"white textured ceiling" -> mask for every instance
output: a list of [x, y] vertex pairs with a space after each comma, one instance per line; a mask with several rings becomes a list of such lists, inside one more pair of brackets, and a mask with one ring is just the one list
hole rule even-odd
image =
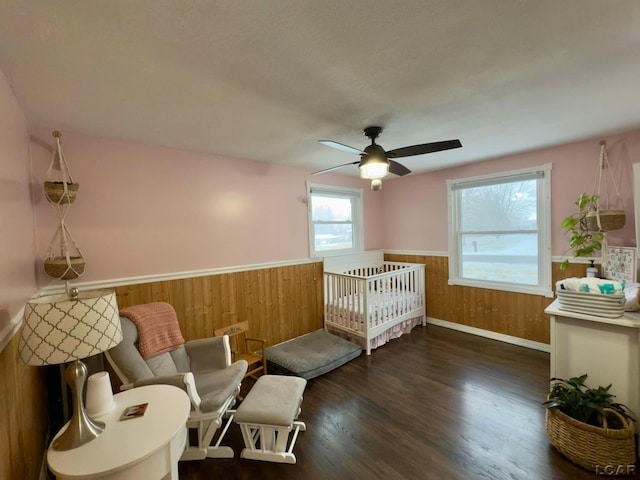
[[[366, 125], [380, 125], [386, 128], [378, 142], [387, 149], [459, 137], [464, 148], [399, 160], [416, 173], [640, 127], [640, 1], [636, 0], [203, 0], [0, 0], [0, 66], [9, 80], [31, 126], [79, 132], [318, 170], [359, 159], [315, 142], [319, 139], [330, 139], [362, 149], [368, 142], [361, 132]], [[339, 172], [357, 174], [353, 166]]]

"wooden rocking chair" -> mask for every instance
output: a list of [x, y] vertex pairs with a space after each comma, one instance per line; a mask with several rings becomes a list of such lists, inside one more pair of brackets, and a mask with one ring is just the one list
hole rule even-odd
[[214, 331], [214, 336], [219, 336], [228, 335], [231, 348], [232, 361], [236, 361], [242, 359], [248, 363], [248, 368], [244, 378], [249, 377], [257, 380], [258, 373], [267, 374], [266, 350], [266, 339], [246, 337], [249, 327], [249, 321], [244, 321], [235, 324], [219, 328]]

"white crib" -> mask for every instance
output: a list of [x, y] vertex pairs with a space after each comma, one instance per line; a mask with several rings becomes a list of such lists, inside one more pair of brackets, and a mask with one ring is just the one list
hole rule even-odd
[[398, 262], [385, 262], [382, 250], [360, 254], [325, 257], [324, 262], [324, 315], [325, 329], [359, 344], [369, 356], [371, 350], [409, 331], [418, 324], [426, 325], [425, 286], [424, 265]]

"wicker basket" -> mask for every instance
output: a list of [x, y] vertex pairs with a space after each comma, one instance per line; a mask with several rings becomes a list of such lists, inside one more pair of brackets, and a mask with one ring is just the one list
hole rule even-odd
[[65, 257], [54, 257], [45, 259], [44, 264], [44, 270], [48, 277], [64, 280], [71, 280], [77, 278], [83, 274], [85, 269], [85, 261], [83, 257], [70, 257], [70, 266]]
[[613, 429], [597, 427], [583, 423], [568, 416], [556, 408], [546, 409], [545, 429], [552, 444], [558, 451], [575, 464], [591, 471], [601, 471], [606, 466], [634, 465], [636, 460], [636, 450], [634, 436], [634, 423], [613, 410], [606, 409], [608, 413], [616, 415], [626, 427], [621, 429]]
[[45, 193], [48, 199], [53, 203], [60, 204], [73, 203], [76, 197], [79, 187], [79, 183], [67, 183], [67, 192], [65, 196], [64, 183], [62, 182], [52, 182], [46, 181], [44, 184]]
[[[586, 217], [587, 227], [589, 231], [612, 231], [620, 229], [624, 227], [626, 219], [626, 216], [624, 210], [600, 210], [598, 211], [587, 212]], [[598, 215], [600, 218], [600, 223], [601, 229], [598, 225]]]

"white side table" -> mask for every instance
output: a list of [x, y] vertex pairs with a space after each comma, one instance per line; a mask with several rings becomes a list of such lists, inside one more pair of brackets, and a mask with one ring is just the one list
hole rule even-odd
[[[47, 457], [49, 467], [59, 480], [81, 479], [102, 480], [178, 479], [177, 463], [186, 445], [187, 433], [186, 423], [190, 410], [190, 402], [187, 394], [177, 387], [166, 385], [152, 385], [131, 389], [114, 395], [115, 407], [109, 412], [95, 419], [105, 422], [105, 430], [99, 437], [80, 447], [66, 451], [56, 451], [49, 447]], [[145, 402], [149, 402], [145, 414], [141, 417], [125, 420], [119, 420], [125, 408]], [[60, 431], [58, 435], [65, 429], [66, 425]]]

